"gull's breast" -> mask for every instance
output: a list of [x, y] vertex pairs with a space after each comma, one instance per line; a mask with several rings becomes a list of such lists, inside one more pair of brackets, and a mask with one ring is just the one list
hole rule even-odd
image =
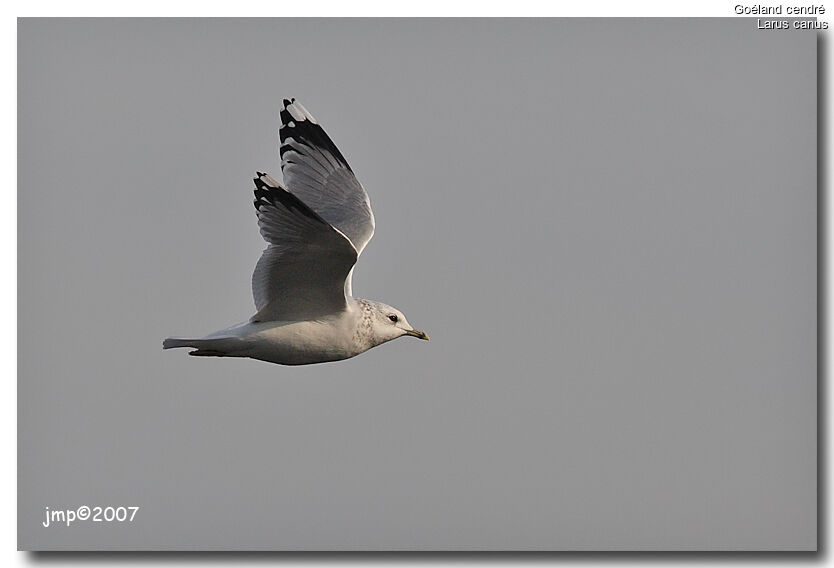
[[299, 365], [340, 360], [352, 357], [365, 350], [357, 345], [354, 340], [354, 327], [344, 318], [334, 318], [326, 321], [266, 322], [253, 325], [253, 333], [249, 336], [250, 358], [288, 365]]

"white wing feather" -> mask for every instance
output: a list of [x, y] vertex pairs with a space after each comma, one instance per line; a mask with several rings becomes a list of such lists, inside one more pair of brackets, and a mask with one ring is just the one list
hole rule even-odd
[[283, 109], [280, 114], [282, 125], [280, 129], [281, 149], [281, 165], [285, 183], [288, 189], [314, 211], [348, 238], [359, 255], [373, 235], [375, 223], [368, 196], [341, 153], [315, 119], [300, 103], [285, 99]]
[[268, 175], [259, 173], [255, 181], [255, 204], [261, 234], [269, 244], [258, 261], [252, 279], [253, 294], [257, 311], [251, 321], [272, 321], [276, 320], [297, 321], [340, 312], [348, 307], [345, 292], [347, 279], [358, 256], [357, 251], [345, 235], [325, 221], [322, 217]]

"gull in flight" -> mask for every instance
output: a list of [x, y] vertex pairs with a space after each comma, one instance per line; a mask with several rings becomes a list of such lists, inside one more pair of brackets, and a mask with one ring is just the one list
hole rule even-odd
[[368, 197], [343, 156], [313, 116], [298, 101], [284, 99], [281, 113], [280, 154], [284, 185], [264, 173], [258, 173], [255, 182], [254, 200], [260, 232], [268, 245], [257, 263], [252, 278], [252, 289], [257, 312], [248, 321], [198, 339], [168, 338], [163, 341], [163, 349], [186, 347], [195, 348], [189, 355], [217, 357], [245, 357], [286, 365], [300, 365], [348, 359], [383, 343], [406, 335], [428, 340], [427, 334], [413, 328], [400, 311], [383, 303], [353, 297], [351, 283], [354, 264], [373, 235], [375, 224]]

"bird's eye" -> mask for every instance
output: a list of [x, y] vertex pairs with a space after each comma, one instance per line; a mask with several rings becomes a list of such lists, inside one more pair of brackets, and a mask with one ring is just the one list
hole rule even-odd
[[395, 324], [398, 320], [398, 316], [396, 315], [389, 315], [388, 317], [390, 321], [394, 322]]

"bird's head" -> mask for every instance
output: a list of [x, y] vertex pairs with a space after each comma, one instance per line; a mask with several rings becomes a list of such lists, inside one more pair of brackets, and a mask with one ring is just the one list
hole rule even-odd
[[415, 337], [425, 340], [429, 339], [428, 335], [422, 331], [416, 330], [408, 322], [403, 313], [395, 308], [379, 302], [368, 302], [370, 309], [370, 322], [372, 334], [375, 340], [380, 343], [392, 340], [406, 335]]

